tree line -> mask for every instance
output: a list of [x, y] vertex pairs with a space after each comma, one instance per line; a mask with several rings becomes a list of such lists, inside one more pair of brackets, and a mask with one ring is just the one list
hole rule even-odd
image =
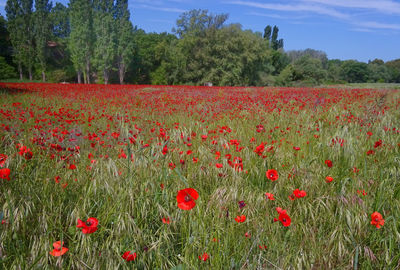
[[191, 10], [180, 15], [171, 33], [148, 33], [132, 25], [128, 8], [128, 0], [71, 0], [67, 7], [59, 3], [53, 6], [48, 0], [6, 0], [6, 19], [0, 16], [0, 79], [19, 77], [53, 82], [106, 83], [162, 84], [167, 85], [181, 84], [200, 85], [208, 84], [230, 86], [259, 86], [276, 85], [281, 86], [304, 85], [316, 85], [326, 83], [365, 82], [400, 82], [400, 59], [386, 62], [378, 59], [365, 63], [354, 60], [329, 60], [324, 52], [311, 49], [292, 51], [284, 51], [284, 40], [279, 38], [279, 27], [267, 25], [263, 33], [244, 30], [240, 24], [227, 24], [228, 14], [213, 14], [205, 10]]

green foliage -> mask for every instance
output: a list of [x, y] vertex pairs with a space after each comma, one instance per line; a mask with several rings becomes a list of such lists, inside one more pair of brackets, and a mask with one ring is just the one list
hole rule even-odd
[[220, 14], [218, 15], [208, 14], [208, 10], [194, 9], [180, 15], [180, 16], [176, 23], [177, 27], [176, 30], [174, 27], [173, 31], [181, 38], [186, 34], [195, 35], [200, 35], [204, 34], [206, 30], [214, 29], [214, 30], [222, 28], [229, 16], [228, 14]]
[[299, 59], [294, 63], [295, 75], [295, 80], [299, 80], [304, 81], [309, 84], [312, 85], [319, 84], [326, 80], [327, 76], [327, 72], [323, 69], [322, 64], [322, 62], [317, 58], [313, 58], [308, 55], [305, 55]]
[[[47, 73], [51, 81], [68, 80], [89, 83], [93, 78], [97, 82], [112, 83], [119, 80], [120, 85], [126, 82], [142, 84], [179, 84], [202, 85], [210, 82], [216, 85], [254, 85], [258, 86], [273, 85], [318, 85], [322, 83], [367, 82], [400, 82], [400, 68], [397, 60], [385, 63], [381, 60], [370, 61], [368, 64], [355, 61], [328, 60], [326, 53], [312, 49], [284, 52], [283, 47], [283, 39], [279, 39], [279, 26], [267, 25], [262, 33], [245, 30], [238, 24], [225, 25], [229, 14], [211, 14], [206, 10], [198, 9], [187, 11], [180, 15], [172, 31], [176, 35], [165, 33], [147, 33], [131, 24], [128, 0], [72, 0], [67, 7], [57, 2], [53, 8], [49, 0], [37, 0], [33, 11], [33, 0], [7, 0], [6, 8], [7, 22], [0, 16], [0, 56], [4, 56], [10, 65], [13, 60], [22, 81], [24, 73], [28, 73], [30, 80], [41, 77], [44, 81]], [[71, 65], [76, 73], [71, 76]]]
[[93, 3], [94, 13], [93, 11], [94, 22], [93, 26], [94, 32], [94, 56], [93, 63], [99, 73], [101, 74], [105, 84], [108, 84], [111, 70], [113, 66], [114, 59], [116, 54], [116, 42], [117, 38], [116, 25], [112, 11], [113, 11], [113, 0], [94, 0]]
[[295, 69], [292, 64], [290, 64], [285, 67], [276, 79], [276, 85], [281, 86], [291, 86], [295, 80], [296, 78], [296, 73]]
[[389, 71], [389, 68], [385, 65], [383, 61], [379, 59], [375, 59], [374, 61], [370, 61], [368, 64], [368, 70], [369, 72], [368, 77], [369, 81], [374, 82], [389, 82], [391, 79], [391, 75]]
[[69, 11], [71, 32], [68, 45], [71, 53], [71, 60], [78, 74], [78, 80], [80, 83], [80, 76], [83, 72], [85, 82], [90, 83], [90, 66], [93, 53], [94, 34], [93, 27], [93, 7], [91, 1], [81, 0], [71, 0], [69, 5], [70, 13]]
[[5, 8], [7, 16], [7, 26], [13, 48], [13, 54], [15, 63], [17, 64], [21, 80], [24, 68], [28, 69], [29, 79], [32, 80], [32, 74], [35, 61], [34, 36], [33, 17], [32, 6], [33, 8], [33, 0], [7, 0], [6, 6]]
[[61, 3], [57, 2], [53, 8], [51, 10], [50, 18], [52, 26], [52, 33], [53, 37], [61, 39], [68, 38], [70, 34], [70, 24], [69, 13], [69, 9]]
[[343, 61], [341, 67], [341, 74], [342, 78], [348, 82], [353, 83], [367, 82], [369, 74], [368, 70], [368, 66], [366, 63], [360, 62], [353, 60], [346, 60], [348, 61]]
[[34, 23], [34, 36], [36, 53], [36, 57], [40, 65], [40, 70], [42, 74], [42, 80], [44, 81], [46, 80], [45, 73], [47, 68], [48, 56], [48, 52], [47, 43], [50, 39], [51, 35], [51, 31], [50, 12], [52, 7], [48, 0], [35, 0], [35, 11], [33, 19]]
[[117, 0], [115, 6], [115, 18], [116, 18], [114, 30], [116, 33], [116, 52], [118, 71], [119, 78], [120, 84], [124, 84], [124, 78], [130, 64], [133, 61], [135, 52], [137, 51], [134, 40], [134, 32], [137, 29], [134, 29], [130, 20], [130, 14], [128, 8], [128, 0]]
[[14, 67], [10, 66], [6, 61], [4, 57], [0, 56], [0, 78], [1, 80], [5, 79], [14, 78], [16, 75]]
[[4, 57], [7, 63], [10, 64], [12, 63], [12, 49], [10, 39], [10, 35], [7, 29], [6, 25], [6, 21], [3, 16], [0, 15], [0, 56]]

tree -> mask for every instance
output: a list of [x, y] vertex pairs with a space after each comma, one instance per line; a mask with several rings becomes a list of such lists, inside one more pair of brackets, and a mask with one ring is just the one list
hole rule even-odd
[[54, 38], [60, 39], [64, 39], [70, 36], [70, 26], [69, 11], [67, 7], [62, 4], [57, 2], [55, 6], [51, 9], [50, 20], [52, 24], [52, 34]]
[[113, 0], [94, 0], [93, 3], [94, 13], [93, 11], [94, 23], [94, 31], [95, 35], [94, 50], [94, 63], [98, 71], [102, 72], [104, 83], [108, 85], [109, 78], [113, 63], [116, 53], [116, 32], [114, 19], [113, 14]]
[[12, 42], [14, 60], [17, 65], [21, 81], [23, 77], [23, 66], [28, 69], [29, 78], [31, 81], [35, 55], [32, 17], [32, 12], [33, 0], [7, 0], [6, 6], [7, 22], [7, 28], [10, 34], [11, 44]]
[[368, 62], [368, 69], [369, 73], [368, 75], [369, 81], [374, 82], [379, 82], [381, 83], [386, 82], [390, 82], [391, 76], [389, 68], [385, 65], [384, 61], [380, 59], [376, 59]]
[[71, 33], [69, 39], [69, 48], [71, 52], [71, 59], [77, 72], [78, 82], [81, 83], [81, 75], [83, 74], [85, 83], [90, 83], [90, 68], [93, 52], [94, 34], [93, 30], [92, 3], [91, 1], [83, 0], [71, 0], [69, 5], [70, 11], [69, 13], [70, 17], [70, 21]]
[[272, 40], [271, 39], [272, 27], [269, 25], [267, 25], [264, 30], [264, 33], [263, 38], [267, 40], [268, 41]]
[[327, 65], [327, 75], [328, 73], [327, 79], [332, 83], [338, 83], [343, 82], [341, 76], [341, 69], [342, 61], [338, 59], [331, 59], [333, 60], [328, 60]]
[[400, 59], [396, 59], [396, 60], [389, 61], [385, 63], [385, 66], [387, 66], [389, 70], [389, 72], [391, 76], [390, 81], [393, 82], [400, 83]]
[[367, 82], [368, 78], [368, 66], [366, 63], [355, 61], [357, 60], [346, 60], [348, 61], [343, 61], [341, 68], [342, 69], [341, 74], [344, 79], [348, 82], [353, 83], [360, 83]]
[[14, 67], [13, 67], [8, 64], [3, 56], [0, 56], [0, 79], [5, 79], [12, 78], [15, 76], [15, 72]]
[[176, 23], [178, 28], [172, 30], [179, 36], [177, 37], [182, 38], [186, 34], [199, 35], [204, 34], [205, 29], [220, 29], [225, 23], [229, 16], [228, 14], [220, 14], [218, 15], [208, 14], [208, 10], [194, 9], [180, 15], [180, 16]]
[[6, 25], [6, 21], [3, 16], [0, 15], [0, 57], [4, 57], [5, 60], [7, 64], [11, 64], [12, 62], [12, 46], [10, 40], [10, 35], [7, 29]]
[[137, 29], [134, 29], [130, 20], [130, 14], [128, 8], [128, 0], [117, 0], [115, 7], [116, 28], [115, 30], [117, 34], [116, 43], [116, 56], [117, 60], [118, 72], [120, 84], [123, 84], [125, 76], [127, 69], [132, 61], [135, 50], [135, 45], [133, 40], [134, 36], [134, 31]]
[[317, 58], [313, 58], [309, 55], [304, 55], [294, 63], [295, 76], [295, 80], [300, 80], [312, 85], [322, 83], [327, 77], [327, 72], [323, 69], [321, 60]]
[[36, 57], [41, 67], [42, 79], [43, 82], [46, 81], [46, 76], [45, 74], [47, 66], [47, 43], [50, 39], [51, 33], [50, 12], [52, 7], [48, 0], [35, 0], [34, 27], [34, 36], [36, 48]]
[[283, 38], [278, 40], [278, 38], [279, 28], [275, 25], [273, 28], [269, 25], [267, 25], [264, 30], [264, 33], [263, 38], [268, 41], [268, 47], [272, 48], [273, 50], [277, 50], [283, 48], [284, 44]]

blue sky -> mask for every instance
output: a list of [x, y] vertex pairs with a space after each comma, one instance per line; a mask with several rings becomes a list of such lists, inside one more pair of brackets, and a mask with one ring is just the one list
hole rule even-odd
[[[279, 37], [284, 39], [284, 49], [289, 50], [310, 48], [325, 51], [330, 59], [354, 59], [365, 62], [377, 58], [387, 61], [400, 58], [400, 0], [292, 0], [286, 1], [264, 0], [253, 0], [249, 1], [239, 0], [160, 0], [153, 1], [136, 0], [128, 0], [133, 24], [149, 32], [170, 32], [180, 14], [191, 9], [208, 9], [212, 14], [229, 13], [228, 23], [240, 23], [246, 29], [262, 32], [266, 25], [276, 25], [280, 28]], [[0, 0], [0, 13], [4, 15], [4, 7], [7, 0]], [[69, 1], [61, 0], [64, 4]]]

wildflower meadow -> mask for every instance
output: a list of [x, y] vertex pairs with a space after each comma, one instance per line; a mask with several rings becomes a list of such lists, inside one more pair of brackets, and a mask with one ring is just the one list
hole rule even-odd
[[0, 269], [338, 269], [398, 269], [400, 265], [400, 90], [383, 89], [216, 87], [121, 85], [90, 85], [23, 83], [0, 83]]

